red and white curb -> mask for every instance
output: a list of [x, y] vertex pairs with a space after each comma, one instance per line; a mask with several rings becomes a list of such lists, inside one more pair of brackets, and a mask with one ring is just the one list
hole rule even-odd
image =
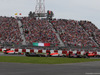
[[[2, 48], [4, 49], [0, 49], [1, 53], [2, 52], [5, 50], [14, 50], [16, 52], [30, 52], [43, 53], [49, 53], [47, 52], [54, 53], [55, 52], [61, 54], [68, 54], [66, 53], [74, 54], [75, 53], [83, 55], [86, 51], [80, 51], [76, 50], [72, 51], [70, 50], [68, 51], [64, 50], [66, 51], [60, 50], [43, 50], [39, 49], [41, 50], [37, 49], [16, 49], [12, 48], [10, 49]], [[99, 54], [100, 56], [100, 52], [96, 51], [95, 52], [89, 51], [88, 51], [89, 53], [93, 52], [91, 53]]]

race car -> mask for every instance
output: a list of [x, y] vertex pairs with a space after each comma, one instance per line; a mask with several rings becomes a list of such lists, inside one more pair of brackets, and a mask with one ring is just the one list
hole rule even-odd
[[69, 58], [82, 58], [82, 56], [76, 53], [74, 54], [68, 54], [70, 55], [67, 54]]
[[97, 55], [94, 53], [88, 53], [88, 57], [95, 57]]
[[17, 52], [16, 52], [13, 50], [4, 50], [3, 53], [6, 54], [19, 54], [23, 55], [23, 53]]
[[29, 57], [45, 57], [47, 55], [41, 54], [40, 54], [33, 52], [32, 53], [26, 52], [25, 55]]
[[51, 52], [47, 53], [47, 56], [50, 57], [65, 57], [67, 55], [56, 53], [57, 52], [53, 53], [49, 53]]
[[87, 58], [92, 57], [96, 57], [97, 54], [96, 54], [92, 52], [88, 53], [90, 52], [86, 52], [85, 54], [84, 52], [84, 56]]

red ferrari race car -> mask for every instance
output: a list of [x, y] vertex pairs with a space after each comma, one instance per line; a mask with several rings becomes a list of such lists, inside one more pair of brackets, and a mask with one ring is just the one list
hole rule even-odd
[[13, 50], [4, 50], [3, 53], [6, 54], [19, 54], [23, 55], [23, 53], [17, 52], [16, 52]]
[[84, 55], [84, 56], [89, 57], [96, 57], [97, 54], [92, 52], [88, 53], [90, 52], [86, 52]]

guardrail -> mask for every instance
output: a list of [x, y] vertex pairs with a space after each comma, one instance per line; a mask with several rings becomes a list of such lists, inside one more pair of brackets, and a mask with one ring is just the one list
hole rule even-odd
[[[1, 53], [2, 52], [5, 50], [14, 50], [16, 52], [28, 52], [32, 53], [30, 52], [43, 53], [49, 53], [47, 52], [54, 53], [55, 52], [61, 54], [68, 54], [66, 53], [74, 54], [75, 53], [83, 55], [86, 51], [87, 52], [87, 51], [81, 50], [82, 51], [74, 50], [75, 51], [68, 50], [70, 51], [62, 50], [45, 50], [33, 49], [15, 49], [13, 48], [9, 49], [4, 48], [0, 49]], [[97, 54], [99, 54], [100, 56], [100, 52], [98, 51], [88, 51], [89, 52], [88, 53], [92, 53], [90, 52]]]

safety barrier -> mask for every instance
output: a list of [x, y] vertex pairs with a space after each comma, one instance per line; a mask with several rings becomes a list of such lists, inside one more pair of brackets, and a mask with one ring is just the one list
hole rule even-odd
[[[35, 49], [16, 49], [12, 48], [10, 49], [2, 48], [4, 49], [0, 49], [0, 51], [4, 52], [2, 51], [7, 50], [14, 50], [16, 52], [30, 52], [43, 53], [49, 53], [47, 52], [54, 53], [55, 52], [61, 54], [69, 54], [67, 53], [74, 54], [75, 53], [83, 55], [86, 51], [82, 51], [84, 50], [80, 51], [76, 50], [72, 51], [71, 50], [67, 51], [63, 50], [47, 50]], [[92, 53], [90, 52], [97, 54], [99, 54], [100, 56], [100, 52], [96, 51], [95, 52], [91, 51], [88, 51], [88, 53]]]

